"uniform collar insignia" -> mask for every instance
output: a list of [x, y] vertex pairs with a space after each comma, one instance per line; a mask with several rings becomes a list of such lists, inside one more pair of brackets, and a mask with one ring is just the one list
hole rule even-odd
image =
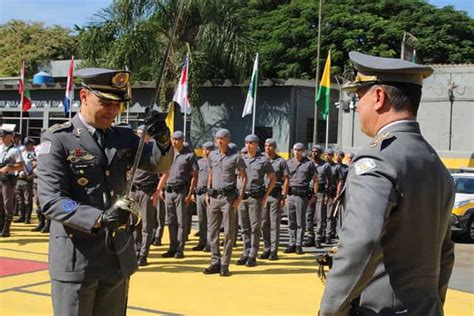
[[377, 136], [377, 137], [373, 139], [371, 143], [370, 142], [369, 147], [373, 148], [375, 147], [384, 140], [387, 139], [391, 138], [392, 136], [390, 132], [386, 132], [382, 134]]

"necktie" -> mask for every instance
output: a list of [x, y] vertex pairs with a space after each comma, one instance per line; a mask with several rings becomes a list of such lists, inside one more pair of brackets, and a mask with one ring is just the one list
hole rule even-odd
[[103, 149], [104, 149], [105, 143], [105, 134], [103, 130], [97, 129], [96, 130], [94, 133], [94, 136], [99, 146]]

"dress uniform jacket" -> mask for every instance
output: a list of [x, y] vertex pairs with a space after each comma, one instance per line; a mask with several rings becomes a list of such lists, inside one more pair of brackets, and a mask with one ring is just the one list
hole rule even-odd
[[399, 121], [383, 128], [369, 146], [359, 152], [350, 167], [345, 192], [345, 208], [343, 223], [340, 229], [340, 246], [334, 258], [333, 268], [329, 273], [320, 308], [321, 315], [347, 315], [351, 301], [360, 296], [360, 306], [373, 312], [390, 315], [397, 313], [420, 316], [443, 315], [443, 305], [454, 260], [454, 245], [450, 238], [450, 213], [454, 198], [452, 178], [435, 151], [421, 135], [418, 123], [414, 121]]
[[[108, 251], [105, 246], [105, 229], [97, 229], [93, 227], [101, 213], [112, 205], [118, 196], [124, 193], [127, 180], [127, 172], [131, 169], [139, 140], [131, 129], [122, 127], [111, 127], [106, 130], [104, 150], [100, 147], [77, 114], [70, 122], [54, 126], [43, 134], [41, 147], [38, 151], [38, 165], [37, 169], [39, 198], [44, 214], [52, 219], [50, 234], [49, 255], [49, 269], [52, 279], [67, 281], [79, 281], [99, 278], [129, 276], [136, 270], [136, 258], [133, 239], [128, 243], [130, 232], [118, 233], [114, 238], [115, 249], [119, 250], [126, 244], [125, 250], [117, 255]], [[139, 168], [155, 172], [167, 171], [172, 160], [172, 150], [163, 156], [156, 144], [150, 147], [146, 145]]]

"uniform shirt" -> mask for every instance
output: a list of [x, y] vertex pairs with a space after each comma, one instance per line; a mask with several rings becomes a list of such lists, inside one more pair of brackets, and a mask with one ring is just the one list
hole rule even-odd
[[[274, 159], [268, 158], [267, 156], [267, 158], [270, 162], [271, 163], [275, 173], [276, 178], [275, 187], [283, 187], [284, 177], [288, 176], [288, 168], [286, 160], [280, 156], [276, 155]], [[265, 180], [265, 184], [268, 185], [269, 181], [268, 176]]]
[[307, 187], [314, 176], [317, 175], [314, 163], [304, 156], [299, 162], [296, 158], [292, 158], [287, 161], [288, 170], [289, 178], [289, 183], [290, 187]]
[[34, 150], [32, 151], [26, 151], [26, 150], [22, 152], [22, 157], [24, 164], [24, 173], [25, 171], [28, 175], [32, 173], [33, 169], [33, 161], [37, 160], [36, 159], [36, 155]]
[[[7, 161], [10, 160], [12, 161], [8, 163], [10, 165], [18, 163], [23, 161], [21, 153], [19, 149], [15, 147], [12, 142], [8, 147], [4, 144], [0, 144], [0, 164], [2, 164]], [[7, 173], [10, 175], [14, 175], [16, 173], [12, 172]]]
[[343, 164], [338, 164], [339, 174], [339, 180], [341, 180], [344, 184], [346, 181], [349, 170], [349, 166], [348, 165], [341, 163]]
[[265, 175], [267, 175], [274, 172], [271, 162], [264, 156], [260, 154], [256, 154], [256, 156], [251, 158], [247, 155], [244, 155], [243, 159], [245, 163], [247, 168], [247, 172], [248, 180], [246, 186], [246, 191], [255, 191], [264, 188], [265, 182]]
[[328, 188], [333, 189], [335, 189], [340, 178], [340, 169], [339, 165], [332, 161], [328, 161], [327, 164], [329, 166], [331, 174], [331, 182]]
[[318, 185], [321, 190], [324, 190], [327, 184], [332, 182], [331, 181], [331, 170], [330, 166], [324, 159], [313, 160], [315, 166], [318, 177]]
[[198, 188], [207, 187], [209, 168], [209, 163], [207, 158], [202, 158], [197, 161], [198, 167], [198, 175], [197, 186]]
[[192, 171], [198, 171], [198, 166], [195, 154], [189, 147], [184, 147], [180, 152], [176, 150], [174, 152], [174, 157], [173, 162], [169, 171], [169, 174], [167, 182], [169, 184], [179, 184], [184, 183], [189, 184], [192, 176]]
[[238, 152], [230, 148], [229, 147], [225, 154], [221, 154], [218, 149], [211, 152], [208, 158], [208, 165], [210, 169], [212, 176], [212, 188], [217, 189], [222, 189], [231, 187], [236, 186], [237, 182], [237, 171], [246, 171], [246, 165], [244, 161]]

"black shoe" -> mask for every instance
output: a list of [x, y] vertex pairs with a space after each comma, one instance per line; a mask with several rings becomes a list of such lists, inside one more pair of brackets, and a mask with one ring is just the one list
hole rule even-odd
[[265, 251], [257, 258], [262, 259], [268, 259], [270, 256], [270, 251]]
[[3, 237], [10, 237], [10, 232], [4, 231], [3, 231], [1, 235]]
[[242, 256], [238, 261], [237, 259], [236, 265], [245, 265], [247, 262], [249, 258], [250, 257]]
[[42, 230], [44, 226], [43, 225], [39, 225], [34, 228], [30, 230], [33, 232], [38, 232]]
[[296, 249], [296, 254], [304, 254], [304, 252], [301, 246], [297, 246]]
[[309, 239], [311, 240], [307, 240], [304, 244], [305, 247], [313, 247], [315, 246], [315, 242], [314, 239]]
[[154, 240], [152, 244], [154, 246], [161, 246], [162, 245], [161, 240]]
[[226, 277], [231, 275], [229, 271], [228, 266], [226, 266], [222, 265], [220, 271], [220, 276], [225, 277]]
[[205, 274], [216, 274], [220, 273], [221, 269], [221, 265], [219, 264], [212, 264], [203, 270], [204, 275]]
[[174, 251], [169, 250], [161, 255], [163, 256], [161, 257], [166, 258], [171, 258], [175, 256], [176, 252]]
[[246, 266], [249, 267], [253, 267], [257, 266], [257, 262], [255, 257], [249, 257], [246, 263]]
[[320, 241], [316, 241], [315, 246], [315, 247], [319, 249], [323, 248], [321, 242]]
[[206, 246], [204, 245], [198, 245], [194, 247], [193, 246], [192, 251], [200, 251], [204, 250]]
[[147, 260], [147, 258], [145, 257], [140, 257], [138, 260], [138, 266], [146, 266], [148, 265]]
[[21, 223], [25, 222], [25, 218], [23, 217], [21, 217], [13, 221], [13, 223]]
[[204, 249], [203, 248], [203, 252], [210, 252], [211, 250], [209, 245], [206, 245]]
[[26, 218], [24, 222], [26, 224], [31, 224], [31, 219], [27, 218]]
[[50, 232], [49, 227], [45, 227], [41, 229], [41, 233], [49, 233]]
[[198, 230], [194, 235], [194, 237], [199, 237], [200, 236], [200, 232]]
[[278, 252], [271, 252], [270, 257], [269, 255], [269, 260], [274, 261], [275, 261], [279, 259], [277, 253]]
[[181, 259], [185, 257], [183, 252], [176, 252], [175, 256], [173, 256], [177, 259]]
[[284, 253], [295, 253], [296, 249], [296, 247], [294, 246], [288, 246], [284, 251]]

